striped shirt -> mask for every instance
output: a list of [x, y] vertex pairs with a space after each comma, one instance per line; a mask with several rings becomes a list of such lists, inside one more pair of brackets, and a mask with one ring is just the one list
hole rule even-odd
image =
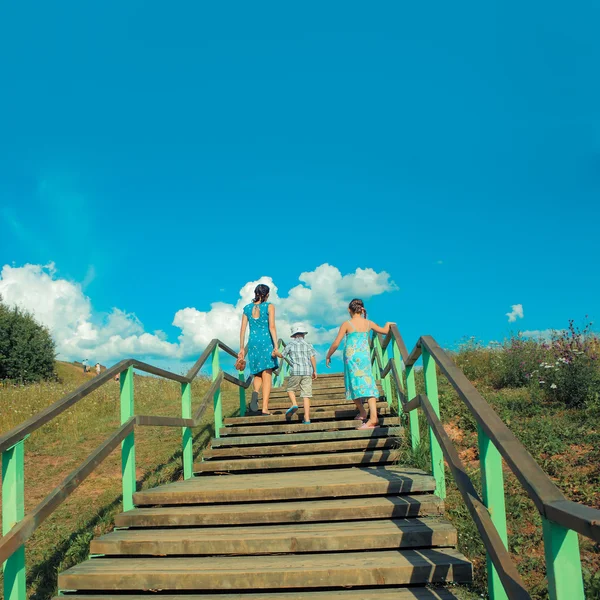
[[303, 338], [293, 338], [290, 342], [284, 349], [282, 353], [283, 357], [288, 359], [291, 364], [291, 370], [290, 375], [295, 376], [312, 376], [313, 372], [313, 368], [311, 362], [311, 357], [317, 356], [313, 346], [305, 341]]

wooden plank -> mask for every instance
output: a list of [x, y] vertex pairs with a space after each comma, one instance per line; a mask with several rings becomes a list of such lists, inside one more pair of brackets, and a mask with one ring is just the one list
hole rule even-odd
[[218, 339], [213, 339], [195, 363], [190, 369], [186, 375], [187, 382], [191, 382], [196, 376], [204, 364], [208, 359], [211, 355], [214, 348], [218, 342]]
[[464, 583], [472, 581], [471, 564], [462, 554], [452, 549], [410, 550], [332, 554], [306, 554], [300, 555], [173, 558], [160, 558], [160, 566], [154, 558], [106, 558], [89, 560], [62, 573], [58, 579], [58, 588], [73, 590], [233, 590], [240, 590], [338, 587], [438, 583], [453, 581]]
[[420, 519], [380, 520], [357, 521], [350, 525], [346, 522], [259, 526], [241, 528], [235, 527], [116, 531], [91, 541], [90, 553], [110, 556], [127, 555], [166, 556], [170, 555], [190, 556], [231, 555], [251, 555], [285, 553], [309, 553], [429, 547], [454, 547], [457, 542], [456, 530], [448, 521], [432, 518]]
[[330, 500], [309, 500], [261, 503], [240, 505], [232, 504], [138, 508], [116, 515], [115, 522], [116, 527], [143, 527], [147, 528], [188, 527], [225, 525], [243, 525], [314, 522], [349, 521], [360, 521], [367, 516], [371, 519], [384, 519], [431, 516], [442, 516], [444, 511], [444, 503], [440, 498], [431, 493], [396, 496], [374, 496], [363, 498], [342, 498]]
[[191, 479], [161, 486], [136, 493], [133, 498], [136, 506], [149, 505], [242, 502], [273, 500], [323, 498], [376, 495], [383, 495], [433, 491], [435, 484], [433, 478], [420, 470], [395, 467], [372, 467], [370, 468], [329, 469], [312, 472], [308, 471], [279, 473], [243, 474], [232, 476], [209, 476]]
[[468, 510], [476, 525], [489, 557], [493, 563], [504, 589], [512, 600], [530, 600], [530, 596], [514, 564], [510, 555], [492, 521], [489, 512], [481, 500], [460, 459], [457, 451], [427, 397], [420, 394], [423, 411], [439, 444]]
[[219, 438], [214, 438], [211, 442], [211, 447], [257, 446], [261, 444], [308, 443], [331, 440], [340, 440], [374, 438], [391, 436], [398, 438], [404, 433], [402, 427], [379, 427], [379, 428], [364, 430], [354, 429], [319, 431], [295, 433], [285, 433], [269, 435], [227, 436]]
[[312, 468], [360, 466], [396, 463], [399, 457], [399, 451], [395, 449], [384, 450], [344, 452], [329, 454], [324, 454], [276, 457], [249, 458], [244, 460], [233, 459], [204, 461], [194, 465], [194, 471], [199, 474], [221, 472], [262, 471], [290, 469], [308, 469]]
[[315, 443], [283, 444], [262, 446], [209, 448], [203, 452], [202, 457], [206, 460], [214, 459], [233, 458], [242, 459], [250, 457], [329, 453], [342, 452], [352, 450], [376, 450], [397, 448], [400, 442], [395, 438], [359, 438], [355, 439]]
[[[313, 397], [311, 400], [311, 408], [316, 407], [320, 407], [337, 406], [349, 408], [355, 406], [353, 402], [346, 400], [344, 396], [340, 394], [340, 397], [325, 396], [317, 398]], [[287, 396], [282, 400], [273, 400], [272, 396], [269, 403], [269, 409], [285, 409], [290, 408], [291, 404]], [[297, 401], [299, 406], [302, 406], [302, 399], [298, 397]]]
[[[227, 426], [231, 425], [250, 426], [262, 424], [273, 424], [286, 423], [288, 420], [284, 412], [279, 414], [265, 415], [260, 414], [246, 417], [236, 417], [226, 418], [224, 421]], [[311, 410], [311, 421], [338, 420], [347, 420], [352, 419], [359, 414], [355, 408], [346, 408], [342, 410]], [[386, 415], [390, 414], [390, 409], [387, 403], [380, 403], [378, 410], [380, 415]], [[292, 421], [298, 421], [300, 416], [304, 414], [304, 408], [298, 410], [296, 414], [291, 417]]]
[[[189, 594], [183, 595], [161, 594], [159, 600], [458, 600], [460, 599], [447, 589], [418, 587], [412, 588], [384, 588], [378, 587], [374, 589], [369, 589], [296, 592], [290, 593], [274, 593], [270, 591], [246, 594]], [[131, 594], [123, 595], [102, 593], [104, 594], [94, 594], [93, 598], [87, 595], [68, 594], [69, 600], [148, 600], [148, 595], [139, 595]], [[63, 600], [64, 596], [57, 597], [52, 600]]]
[[[326, 421], [307, 424], [299, 423], [272, 425], [240, 426], [235, 426], [225, 427], [220, 430], [221, 436], [232, 435], [255, 435], [260, 433], [267, 434], [286, 433], [307, 432], [348, 429], [355, 429], [362, 424], [355, 420], [342, 421]], [[399, 419], [396, 417], [384, 417], [379, 420], [381, 426], [399, 426]]]
[[[352, 411], [354, 415], [358, 415], [358, 410], [356, 409], [354, 404], [350, 404], [344, 400], [338, 401], [333, 400], [331, 403], [324, 405], [311, 403], [310, 410], [312, 415], [320, 412], [335, 411]], [[289, 402], [281, 406], [268, 406], [272, 414], [284, 414], [291, 406]], [[389, 404], [385, 400], [376, 402], [377, 409], [387, 410], [389, 408]], [[303, 404], [302, 400], [298, 400], [299, 413], [304, 414]], [[365, 404], [365, 408], [368, 413], [368, 408]], [[258, 415], [250, 415], [254, 417]]]

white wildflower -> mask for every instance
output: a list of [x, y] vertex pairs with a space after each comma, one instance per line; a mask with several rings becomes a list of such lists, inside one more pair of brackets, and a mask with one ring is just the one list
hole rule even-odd
[[550, 388], [553, 389], [557, 389], [557, 385], [553, 383], [554, 384], [551, 384]]
[[545, 381], [541, 380], [539, 382], [540, 386], [541, 385], [545, 384]]

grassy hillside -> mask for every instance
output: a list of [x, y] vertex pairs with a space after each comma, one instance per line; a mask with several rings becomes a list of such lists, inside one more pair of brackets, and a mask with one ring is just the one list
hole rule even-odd
[[[111, 529], [114, 515], [121, 510], [120, 452], [115, 450], [55, 513], [46, 520], [26, 545], [28, 597], [38, 600], [48, 599], [55, 593], [57, 573], [87, 558], [90, 539]], [[96, 448], [119, 424], [119, 383], [109, 382], [55, 419], [35, 432], [27, 439], [25, 461], [26, 511], [31, 510]], [[81, 368], [68, 363], [56, 363], [59, 381], [25, 386], [0, 386], [0, 433], [6, 432], [80, 385], [95, 374], [83, 374]], [[181, 428], [142, 427], [135, 430], [138, 487], [152, 487], [159, 483], [177, 480], [181, 475]], [[137, 414], [181, 416], [180, 384], [155, 378], [135, 375], [135, 406]], [[213, 411], [207, 410], [204, 425], [194, 430], [194, 451], [199, 455], [213, 434]], [[223, 412], [227, 416], [236, 414], [239, 408], [238, 388], [226, 383], [223, 387]], [[210, 383], [200, 377], [192, 385], [192, 396], [195, 408]]]

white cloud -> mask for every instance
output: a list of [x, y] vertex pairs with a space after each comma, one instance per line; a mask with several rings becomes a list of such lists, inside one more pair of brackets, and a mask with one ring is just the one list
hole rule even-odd
[[112, 361], [129, 356], [180, 360], [196, 356], [202, 352], [211, 339], [217, 337], [235, 349], [238, 345], [242, 308], [253, 299], [254, 287], [263, 282], [271, 288], [270, 300], [276, 305], [278, 335], [287, 339], [291, 323], [302, 321], [307, 326], [310, 341], [317, 345], [331, 342], [339, 324], [346, 316], [347, 303], [355, 296], [367, 300], [373, 296], [398, 289], [387, 273], [359, 268], [352, 273], [343, 275], [335, 266], [324, 264], [299, 276], [300, 283], [282, 297], [271, 277], [264, 276], [241, 287], [236, 303], [214, 302], [206, 312], [193, 307], [182, 308], [175, 314], [172, 324], [181, 330], [177, 344], [169, 342], [165, 333], [159, 330], [149, 334], [135, 314], [116, 308], [102, 318], [94, 312], [90, 298], [85, 295], [81, 284], [58, 277], [54, 263], [44, 266], [27, 264], [21, 267], [4, 266], [0, 273], [0, 294], [9, 305], [18, 305], [33, 313], [37, 319], [51, 330], [61, 359], [70, 360], [87, 358], [93, 361]]
[[331, 327], [338, 324], [346, 317], [347, 303], [354, 297], [368, 298], [398, 289], [386, 271], [378, 273], [372, 269], [358, 269], [353, 273], [344, 275], [335, 267], [325, 263], [313, 271], [301, 273], [299, 277], [301, 284], [292, 288], [286, 296], [280, 296], [278, 288], [270, 277], [264, 277], [247, 283], [242, 287], [236, 304], [212, 303], [209, 311], [203, 312], [193, 308], [185, 308], [176, 313], [173, 324], [182, 330], [179, 339], [183, 357], [202, 350], [216, 336], [235, 349], [239, 344], [239, 329], [242, 308], [253, 299], [254, 288], [260, 283], [268, 285], [271, 291], [269, 300], [276, 305], [277, 327], [279, 337], [287, 338], [292, 323], [302, 320], [307, 326], [309, 338], [314, 345], [330, 341], [337, 327]]
[[522, 304], [511, 305], [511, 312], [505, 314], [508, 318], [508, 322], [515, 322], [519, 318], [523, 319], [524, 315], [523, 308]]
[[27, 264], [21, 268], [5, 265], [0, 273], [0, 295], [8, 305], [17, 305], [33, 313], [38, 320], [50, 329], [57, 345], [57, 350], [60, 359], [75, 360], [88, 359], [102, 361], [112, 360], [126, 356], [177, 356], [178, 346], [168, 342], [160, 335], [145, 333], [143, 326], [136, 316], [114, 308], [100, 324], [93, 320], [91, 300], [83, 293], [81, 285], [56, 277], [55, 265], [51, 263], [45, 266]]

